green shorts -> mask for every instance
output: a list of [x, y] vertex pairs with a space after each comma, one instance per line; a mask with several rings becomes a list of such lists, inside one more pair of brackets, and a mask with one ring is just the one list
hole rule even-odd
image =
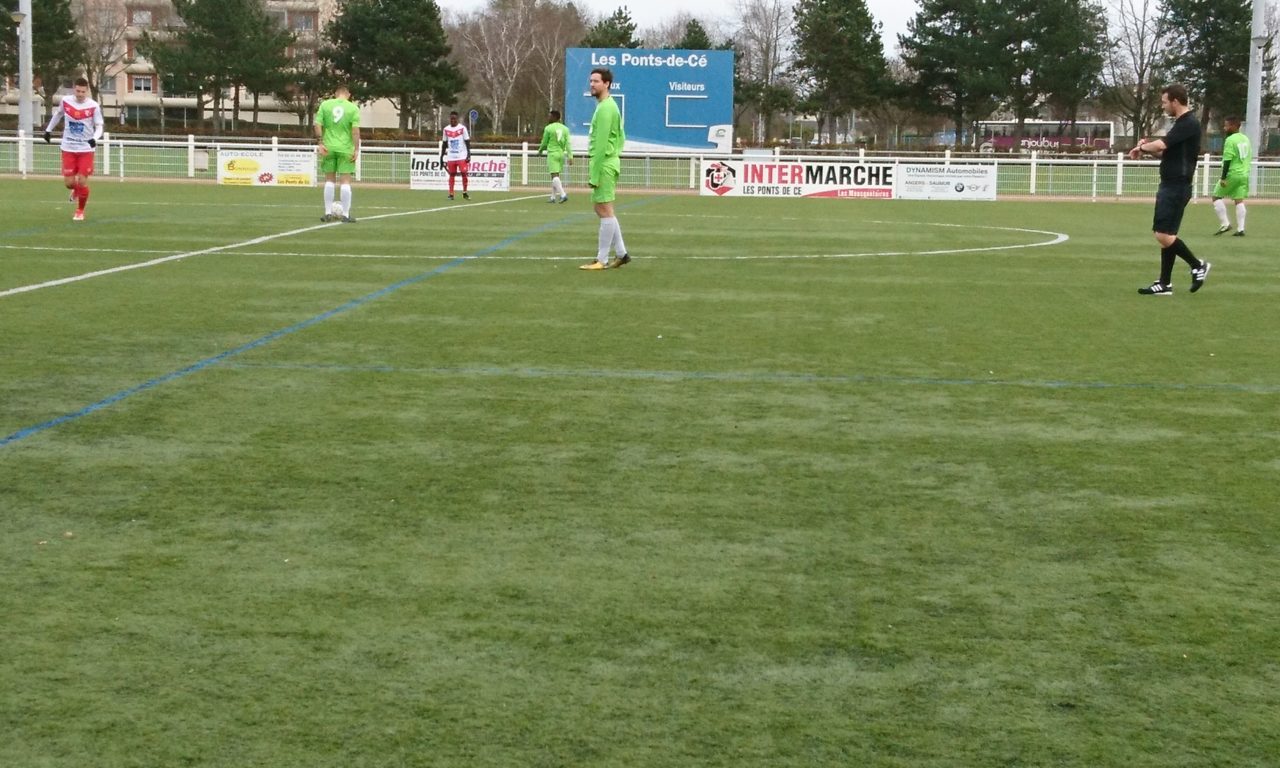
[[1244, 200], [1248, 195], [1248, 177], [1235, 177], [1229, 176], [1225, 179], [1220, 179], [1212, 194], [1212, 198], [1229, 198], [1235, 200]]
[[347, 175], [354, 174], [355, 170], [355, 163], [350, 153], [342, 152], [338, 152], [330, 150], [327, 154], [320, 156], [320, 171], [325, 174], [332, 173], [340, 175]]
[[552, 175], [562, 173], [564, 168], [564, 154], [548, 154], [547, 159], [547, 163], [548, 173]]
[[616, 200], [616, 188], [619, 172], [617, 168], [606, 167], [601, 172], [599, 183], [592, 188], [591, 197], [593, 203], [610, 203]]

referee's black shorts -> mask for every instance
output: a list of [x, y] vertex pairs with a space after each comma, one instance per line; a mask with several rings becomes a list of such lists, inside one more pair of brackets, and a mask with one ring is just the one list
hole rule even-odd
[[1190, 183], [1176, 182], [1161, 182], [1157, 191], [1153, 222], [1153, 232], [1177, 236], [1180, 227], [1185, 209], [1192, 196], [1192, 187]]

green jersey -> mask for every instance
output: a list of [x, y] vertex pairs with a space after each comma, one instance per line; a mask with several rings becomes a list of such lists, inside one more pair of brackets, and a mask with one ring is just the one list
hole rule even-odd
[[1223, 162], [1227, 177], [1248, 177], [1251, 164], [1251, 147], [1248, 137], [1238, 131], [1226, 138], [1223, 151]]
[[620, 168], [620, 153], [625, 141], [620, 111], [613, 97], [609, 96], [598, 103], [592, 118], [588, 140], [589, 174], [589, 183], [594, 186], [599, 184], [604, 169], [609, 168], [616, 174]]
[[561, 159], [570, 154], [570, 137], [568, 128], [560, 122], [552, 122], [545, 127], [538, 151], [547, 153], [551, 159]]
[[316, 115], [316, 124], [322, 128], [322, 142], [328, 151], [350, 155], [354, 153], [355, 147], [352, 136], [353, 130], [358, 129], [360, 118], [358, 106], [346, 99], [332, 98], [321, 103]]

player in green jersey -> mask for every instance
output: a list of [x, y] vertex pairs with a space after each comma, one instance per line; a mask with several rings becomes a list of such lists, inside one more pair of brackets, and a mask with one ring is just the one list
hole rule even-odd
[[1223, 234], [1231, 230], [1226, 204], [1223, 198], [1231, 198], [1235, 204], [1236, 231], [1234, 236], [1241, 237], [1245, 236], [1246, 207], [1244, 201], [1247, 196], [1252, 153], [1249, 139], [1240, 131], [1241, 121], [1237, 115], [1224, 118], [1224, 129], [1227, 135], [1224, 144], [1221, 177], [1212, 195], [1213, 203], [1220, 225], [1215, 235]]
[[[613, 209], [616, 186], [620, 173], [620, 155], [625, 139], [619, 107], [610, 94], [614, 76], [608, 68], [596, 68], [591, 71], [589, 85], [590, 93], [598, 101], [591, 123], [588, 141], [589, 184], [592, 190], [592, 201], [599, 220], [597, 258], [579, 268], [587, 270], [600, 270], [624, 266], [631, 261], [623, 241], [621, 230]], [[608, 257], [611, 248], [614, 254], [613, 258]]]
[[[350, 182], [360, 150], [359, 109], [350, 99], [350, 90], [344, 85], [338, 85], [332, 98], [326, 100], [319, 106], [315, 119], [315, 135], [319, 145], [320, 167], [325, 176], [323, 221], [327, 222], [339, 220], [349, 223], [356, 221], [351, 215], [352, 192]], [[335, 180], [339, 183], [340, 207], [335, 206]]]
[[539, 154], [546, 153], [548, 171], [551, 178], [552, 191], [549, 203], [563, 203], [568, 200], [559, 175], [566, 165], [572, 165], [569, 130], [561, 121], [560, 111], [550, 110], [548, 124], [544, 129], [542, 139], [538, 149]]

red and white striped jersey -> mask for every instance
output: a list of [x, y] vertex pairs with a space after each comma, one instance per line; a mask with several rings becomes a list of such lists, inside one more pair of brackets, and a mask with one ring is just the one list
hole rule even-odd
[[460, 124], [455, 126], [446, 125], [443, 129], [443, 140], [445, 161], [463, 161], [469, 159], [469, 151], [467, 143], [470, 139], [468, 128], [464, 125]]
[[60, 120], [66, 119], [60, 146], [63, 151], [74, 152], [92, 152], [93, 148], [87, 143], [90, 138], [97, 140], [103, 136], [104, 124], [100, 105], [90, 97], [82, 101], [76, 101], [73, 96], [66, 96], [53, 114], [45, 130], [51, 132]]

